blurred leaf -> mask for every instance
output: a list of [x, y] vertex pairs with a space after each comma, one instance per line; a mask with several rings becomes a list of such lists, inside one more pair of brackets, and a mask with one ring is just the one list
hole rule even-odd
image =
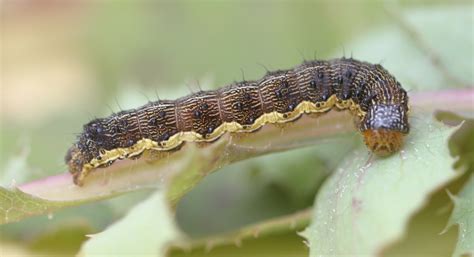
[[194, 237], [227, 232], [245, 225], [251, 224], [275, 217], [289, 214], [312, 205], [316, 191], [335, 165], [326, 155], [333, 153], [331, 157], [337, 162], [361, 139], [353, 135], [329, 139], [312, 147], [264, 156], [231, 165], [208, 177], [200, 183], [180, 201], [177, 207], [177, 219], [183, 231]]
[[[380, 63], [392, 73], [408, 92], [414, 91], [431, 90], [446, 88], [473, 87], [474, 65], [469, 57], [474, 56], [474, 44], [472, 33], [465, 33], [472, 30], [472, 5], [447, 6], [429, 7], [423, 8], [399, 9], [392, 5], [387, 5], [386, 12], [392, 15], [392, 24], [379, 27], [377, 31], [365, 34], [351, 44], [348, 48], [356, 58], [375, 63]], [[455, 80], [446, 76], [446, 73], [455, 78]]]
[[0, 246], [1, 252], [3, 256], [32, 256], [33, 254], [32, 252], [25, 248], [23, 244], [19, 244], [13, 242], [3, 241], [4, 240], [0, 241]]
[[208, 248], [204, 247], [190, 251], [185, 248], [181, 251], [175, 250], [171, 252], [170, 257], [222, 257], [226, 256], [239, 257], [308, 257], [308, 248], [303, 242], [302, 238], [297, 236], [291, 229], [291, 232], [285, 233], [271, 234], [259, 237], [255, 239], [242, 241], [243, 242], [235, 241], [231, 244], [227, 244]]
[[[118, 256], [123, 255], [160, 256], [164, 256], [168, 245], [180, 237], [180, 233], [174, 223], [172, 215], [167, 202], [165, 192], [158, 190], [158, 191], [132, 209], [125, 217], [114, 224], [101, 233], [90, 235], [91, 239], [84, 243], [79, 254], [81, 256]], [[139, 237], [139, 241], [134, 239]]]
[[449, 220], [447, 228], [448, 228], [456, 224], [459, 226], [458, 240], [456, 248], [454, 252], [453, 256], [457, 257], [460, 256], [469, 256], [474, 255], [474, 175], [471, 174], [469, 180], [464, 186], [460, 193], [456, 196], [451, 196], [455, 206], [454, 210]]
[[217, 246], [226, 245], [233, 245], [231, 244], [240, 245], [245, 240], [253, 240], [262, 237], [280, 234], [284, 234], [290, 232], [290, 231], [297, 232], [305, 228], [308, 224], [311, 217], [311, 207], [298, 212], [276, 218], [268, 219], [264, 221], [243, 227], [237, 230], [230, 232], [192, 240], [183, 245], [185, 250], [186, 249], [192, 248], [193, 251], [199, 248], [204, 248], [209, 251]]
[[448, 139], [455, 130], [426, 119], [417, 121], [412, 120], [412, 132], [406, 139], [406, 145], [400, 154], [384, 159], [377, 159], [367, 156], [362, 148], [357, 150], [346, 159], [321, 189], [315, 201], [314, 214], [311, 226], [304, 232], [310, 243], [311, 256], [324, 256], [349, 254], [358, 255], [376, 256], [385, 246], [401, 237], [412, 215], [424, 205], [429, 195], [461, 174], [454, 171], [452, 167], [454, 160], [450, 155], [447, 147]]
[[37, 253], [43, 253], [46, 255], [68, 255], [72, 256], [77, 253], [81, 244], [84, 240], [86, 235], [91, 233], [92, 229], [86, 224], [73, 224], [63, 223], [62, 225], [52, 229], [44, 232], [41, 236], [33, 239], [28, 248], [33, 252]]

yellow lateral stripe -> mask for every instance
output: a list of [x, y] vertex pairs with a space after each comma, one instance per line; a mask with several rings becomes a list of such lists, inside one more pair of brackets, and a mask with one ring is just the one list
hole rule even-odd
[[294, 120], [305, 113], [319, 113], [327, 111], [336, 106], [339, 110], [348, 109], [357, 116], [362, 117], [366, 114], [361, 109], [359, 105], [354, 103], [352, 99], [348, 100], [340, 100], [333, 94], [327, 101], [323, 102], [314, 103], [307, 101], [303, 101], [291, 112], [285, 114], [277, 112], [266, 113], [262, 115], [251, 125], [242, 125], [236, 122], [225, 122], [215, 129], [212, 133], [205, 137], [198, 133], [192, 131], [178, 132], [165, 141], [158, 142], [145, 138], [140, 140], [132, 146], [127, 148], [116, 148], [111, 150], [107, 150], [100, 154], [100, 158], [94, 158], [88, 163], [84, 165], [82, 171], [86, 172], [112, 161], [119, 159], [127, 158], [139, 155], [147, 150], [152, 150], [165, 151], [174, 149], [184, 142], [211, 142], [221, 137], [224, 133], [245, 132], [251, 132], [261, 128], [264, 124], [286, 123]]

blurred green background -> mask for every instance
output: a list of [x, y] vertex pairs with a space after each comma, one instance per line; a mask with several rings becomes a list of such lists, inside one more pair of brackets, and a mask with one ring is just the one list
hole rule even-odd
[[[2, 2], [1, 47], [1, 126], [0, 155], [1, 159], [0, 180], [3, 187], [66, 171], [63, 156], [85, 123], [95, 117], [105, 116], [120, 108], [136, 107], [156, 98], [175, 98], [198, 88], [209, 89], [225, 85], [235, 80], [257, 79], [265, 73], [265, 67], [272, 70], [289, 68], [315, 56], [322, 59], [353, 55], [357, 59], [358, 53], [346, 47], [349, 43], [375, 30], [396, 24], [383, 8], [395, 8], [401, 10], [432, 8], [447, 6], [448, 1], [399, 1], [394, 5], [381, 1], [168, 1], [6, 1]], [[316, 188], [335, 164], [313, 158], [314, 149], [261, 158], [232, 166], [207, 178], [178, 208], [178, 219], [186, 232], [197, 236], [227, 231], [245, 224], [292, 212], [312, 205]], [[1, 237], [25, 242], [32, 249], [48, 248], [48, 235], [57, 242], [59, 235], [71, 235], [64, 238], [65, 252], [74, 252], [85, 233], [99, 232], [149, 192], [137, 192], [111, 200], [61, 211], [50, 219], [43, 217], [31, 218], [21, 223], [4, 226]], [[337, 146], [325, 145], [319, 147], [322, 154], [343, 156], [349, 145], [360, 139], [352, 135], [336, 140]], [[203, 208], [202, 198], [224, 190], [229, 194], [207, 200], [213, 203], [220, 200], [223, 205], [216, 204]], [[285, 166], [284, 160], [295, 158], [307, 159], [297, 166]], [[307, 167], [316, 167], [324, 171], [308, 179]], [[201, 211], [207, 208], [221, 208], [215, 217], [210, 217]], [[391, 53], [377, 51], [381, 62]], [[297, 246], [295, 252], [306, 254], [306, 248]], [[451, 7], [469, 1], [449, 1]], [[292, 241], [302, 241], [294, 235]], [[290, 169], [295, 170], [291, 175], [286, 172]]]

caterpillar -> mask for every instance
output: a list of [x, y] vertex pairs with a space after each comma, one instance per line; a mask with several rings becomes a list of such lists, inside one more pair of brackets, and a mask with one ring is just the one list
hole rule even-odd
[[351, 58], [339, 58], [325, 61], [321, 60], [306, 61], [292, 69], [286, 70], [269, 71], [261, 80], [236, 82], [216, 90], [197, 92], [175, 100], [162, 100], [148, 103], [136, 109], [122, 111], [105, 118], [94, 119], [83, 126], [83, 131], [66, 154], [65, 160], [76, 185], [82, 186], [85, 178], [93, 169], [110, 166], [116, 160], [128, 158], [137, 158], [145, 151], [175, 151], [185, 142], [213, 142], [225, 133], [254, 132], [267, 123], [285, 123], [294, 121], [304, 114], [329, 112], [333, 107], [339, 110], [348, 110], [354, 115], [357, 128], [362, 134], [367, 147], [378, 156], [387, 156], [402, 148], [404, 136], [409, 133], [409, 127], [407, 114], [409, 109], [407, 93], [392, 75], [379, 64], [372, 64]]

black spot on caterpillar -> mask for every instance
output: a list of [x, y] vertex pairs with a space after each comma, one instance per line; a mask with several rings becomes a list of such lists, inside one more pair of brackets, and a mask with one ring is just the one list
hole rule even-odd
[[363, 133], [366, 144], [371, 151], [380, 156], [389, 155], [399, 150], [403, 143], [403, 136], [409, 132], [408, 116], [408, 98], [406, 92], [391, 74], [380, 65], [375, 65], [353, 59], [342, 58], [325, 61], [307, 61], [291, 70], [281, 70], [269, 72], [260, 80], [239, 82], [211, 91], [202, 91], [174, 100], [151, 102], [139, 108], [120, 112], [105, 118], [96, 119], [84, 125], [83, 133], [78, 136], [78, 140], [68, 151], [65, 159], [77, 185], [81, 185], [88, 173], [96, 168], [110, 166], [115, 160], [127, 158], [138, 158], [143, 152], [148, 150], [169, 151], [175, 150], [184, 142], [212, 142], [227, 132], [254, 132], [267, 123], [284, 123], [294, 121], [305, 113], [324, 113], [335, 107], [342, 110], [348, 109], [354, 114], [359, 131]]

